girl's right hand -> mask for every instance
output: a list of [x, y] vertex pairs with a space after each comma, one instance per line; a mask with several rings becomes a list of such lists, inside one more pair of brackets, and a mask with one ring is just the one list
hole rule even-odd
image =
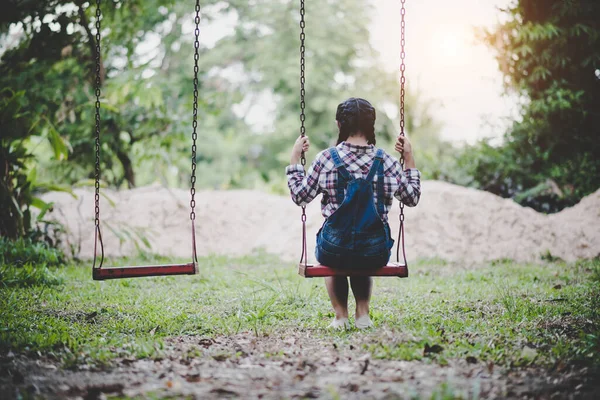
[[403, 136], [399, 135], [395, 144], [395, 150], [401, 154], [404, 158], [404, 168], [409, 169], [416, 168], [415, 158], [414, 160], [412, 145], [410, 141], [407, 136]]

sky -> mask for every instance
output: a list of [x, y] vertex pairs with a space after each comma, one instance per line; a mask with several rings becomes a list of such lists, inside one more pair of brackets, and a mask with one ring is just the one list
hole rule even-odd
[[[435, 116], [443, 125], [441, 134], [444, 139], [459, 142], [471, 142], [484, 137], [500, 137], [516, 113], [516, 101], [514, 97], [503, 96], [502, 78], [491, 50], [476, 40], [475, 27], [492, 27], [502, 18], [498, 8], [509, 4], [511, 0], [406, 0], [406, 71], [408, 88], [415, 89], [426, 99], [433, 100]], [[400, 0], [372, 0], [375, 6], [370, 32], [373, 46], [379, 51], [383, 67], [391, 71], [398, 71], [400, 63]]]

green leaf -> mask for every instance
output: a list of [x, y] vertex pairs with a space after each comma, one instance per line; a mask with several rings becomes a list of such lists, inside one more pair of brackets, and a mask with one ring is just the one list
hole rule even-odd
[[29, 171], [27, 178], [28, 181], [32, 183], [34, 183], [36, 182], [37, 174], [37, 169], [38, 168], [34, 167]]
[[70, 186], [66, 185], [57, 184], [49, 183], [36, 183], [35, 188], [43, 192], [62, 192], [70, 194], [74, 199], [78, 199], [78, 197], [74, 192]]
[[33, 197], [32, 199], [31, 206], [32, 206], [39, 209], [40, 210], [40, 214], [38, 215], [36, 219], [38, 222], [43, 220], [44, 217], [48, 210], [51, 209], [54, 203], [52, 202], [48, 203], [37, 197]]
[[54, 152], [54, 155], [57, 160], [67, 160], [69, 153], [69, 149], [65, 141], [51, 123], [48, 123], [48, 139]]

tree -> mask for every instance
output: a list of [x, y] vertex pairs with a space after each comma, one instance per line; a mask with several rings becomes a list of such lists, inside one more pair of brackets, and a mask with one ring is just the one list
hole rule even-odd
[[[251, 104], [254, 99], [265, 95], [273, 97], [276, 107], [272, 112], [273, 126], [256, 132], [238, 132], [237, 140], [243, 142], [245, 152], [240, 154], [244, 164], [252, 168], [241, 168], [238, 179], [253, 182], [255, 177], [274, 187], [285, 190], [283, 168], [289, 161], [289, 151], [295, 137], [299, 135], [300, 119], [299, 25], [300, 13], [297, 2], [259, 1], [250, 3], [246, 1], [231, 1], [223, 4], [220, 10], [221, 15], [231, 14], [236, 21], [232, 34], [218, 41], [212, 49], [201, 56], [202, 63], [219, 71], [236, 70], [235, 82], [222, 81], [217, 72], [213, 81], [207, 80], [205, 85], [236, 86], [243, 98]], [[365, 0], [341, 0], [306, 4], [306, 131], [313, 145], [311, 155], [333, 144], [337, 136], [335, 113], [337, 105], [348, 97], [357, 96], [370, 100], [377, 110], [377, 137], [379, 146], [389, 147], [398, 132], [398, 115], [387, 111], [398, 106], [399, 80], [397, 75], [384, 71], [379, 64], [377, 54], [370, 43], [368, 27], [371, 3]], [[420, 107], [418, 95], [409, 92], [407, 99], [407, 127], [413, 137], [429, 134], [436, 136], [440, 128], [432, 119], [427, 108]]]
[[[93, 175], [93, 112], [94, 106], [92, 66], [96, 56], [96, 45], [90, 18], [92, 11], [86, 1], [38, 1], [8, 2], [0, 20], [0, 41], [2, 50], [0, 64], [0, 110], [0, 235], [14, 238], [31, 234], [31, 205], [42, 209], [38, 218], [42, 217], [49, 206], [36, 197], [41, 191], [61, 189], [60, 185], [44, 183], [58, 180], [62, 183], [71, 183]], [[132, 51], [146, 33], [167, 18], [160, 13], [159, 5], [171, 3], [164, 1], [139, 1], [114, 4], [106, 9], [105, 18], [113, 23], [103, 41], [109, 60], [111, 51], [124, 54], [120, 57], [132, 65], [127, 71], [131, 80], [120, 86], [118, 78], [103, 87], [110, 101], [102, 103], [106, 117], [103, 128], [105, 142], [102, 161], [108, 180], [118, 186], [123, 178], [131, 185], [136, 184], [130, 148], [136, 139], [155, 135], [165, 123], [164, 113], [148, 111], [160, 110], [161, 100], [154, 90], [145, 87], [147, 83], [134, 78], [145, 65], [135, 65], [136, 58]], [[106, 77], [115, 71], [115, 64], [102, 62], [101, 82], [106, 83]], [[47, 161], [35, 156], [40, 154], [39, 148], [47, 148]], [[61, 173], [51, 176], [47, 171], [60, 168]], [[122, 174], [113, 165], [115, 160], [120, 161]], [[121, 107], [125, 101], [130, 102], [133, 106]], [[142, 100], [132, 101], [135, 93]], [[48, 139], [49, 146], [45, 146], [42, 139]], [[148, 18], [135, 18], [145, 13]], [[133, 137], [132, 128], [139, 128]], [[68, 162], [55, 163], [70, 158]], [[50, 168], [38, 168], [41, 164]], [[144, 97], [139, 94], [143, 87]]]
[[[234, 21], [231, 31], [211, 42], [201, 40], [199, 73], [198, 186], [213, 188], [246, 187], [266, 187], [280, 191], [285, 189], [283, 168], [288, 162], [289, 150], [295, 136], [299, 134], [299, 10], [296, 2], [258, 0], [254, 2], [206, 0], [202, 2], [201, 37], [210, 36], [213, 22]], [[193, 50], [193, 4], [174, 0], [103, 1], [101, 77], [102, 88], [101, 165], [103, 183], [118, 188], [147, 184], [159, 180], [174, 187], [189, 185]], [[75, 184], [94, 178], [94, 69], [96, 57], [95, 2], [59, 0], [10, 2], [0, 20], [0, 76], [0, 85], [19, 95], [20, 114], [27, 116], [19, 130], [3, 122], [2, 131], [11, 130], [10, 135], [24, 144], [26, 164], [15, 162], [11, 165], [25, 175], [36, 166], [38, 180]], [[389, 145], [397, 133], [397, 113], [389, 112], [398, 101], [398, 79], [396, 75], [384, 72], [377, 63], [377, 56], [370, 44], [367, 26], [370, 3], [366, 0], [326, 0], [317, 6], [307, 4], [307, 129], [316, 150], [332, 145], [336, 135], [334, 119], [337, 104], [350, 96], [362, 96], [372, 101], [378, 110], [378, 145]], [[436, 134], [437, 128], [425, 108], [419, 108], [416, 93], [407, 95], [407, 128], [414, 137]], [[273, 126], [258, 129], [249, 123], [240, 109], [262, 97], [270, 99], [275, 107], [264, 115], [272, 116]], [[27, 146], [49, 131], [65, 145], [58, 157], [47, 145]], [[19, 208], [28, 208], [26, 200]]]
[[521, 108], [521, 118], [514, 122], [501, 148], [482, 143], [476, 153], [470, 152], [462, 161], [468, 165], [477, 185], [496, 194], [514, 198], [522, 204], [547, 212], [555, 211], [572, 204], [600, 187], [600, 2], [588, 0], [518, 0], [502, 11], [508, 20], [485, 34], [487, 43], [496, 50], [498, 63], [508, 90], [524, 98]]

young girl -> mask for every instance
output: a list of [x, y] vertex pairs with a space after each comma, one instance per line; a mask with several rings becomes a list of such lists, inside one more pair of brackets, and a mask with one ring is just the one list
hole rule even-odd
[[[416, 206], [420, 197], [420, 173], [416, 168], [410, 141], [405, 136], [399, 136], [394, 149], [404, 155], [405, 167], [403, 172], [399, 161], [381, 149], [375, 149], [376, 141], [374, 127], [376, 116], [375, 110], [369, 102], [360, 98], [351, 98], [338, 105], [336, 116], [339, 132], [337, 146], [320, 152], [310, 167], [306, 176], [300, 163], [301, 153], [308, 151], [310, 143], [306, 136], [297, 139], [292, 151], [291, 164], [286, 169], [288, 184], [293, 201], [300, 206], [310, 203], [318, 194], [322, 194], [321, 208], [325, 221], [317, 236], [316, 257], [319, 263], [334, 268], [378, 268], [387, 264], [394, 241], [391, 237], [387, 218], [394, 197], [408, 206]], [[334, 328], [348, 328], [348, 279], [342, 276], [325, 277], [326, 286], [336, 316], [330, 326]], [[359, 330], [373, 326], [368, 313], [372, 286], [372, 277], [350, 277], [350, 285], [356, 300], [355, 325]]]

